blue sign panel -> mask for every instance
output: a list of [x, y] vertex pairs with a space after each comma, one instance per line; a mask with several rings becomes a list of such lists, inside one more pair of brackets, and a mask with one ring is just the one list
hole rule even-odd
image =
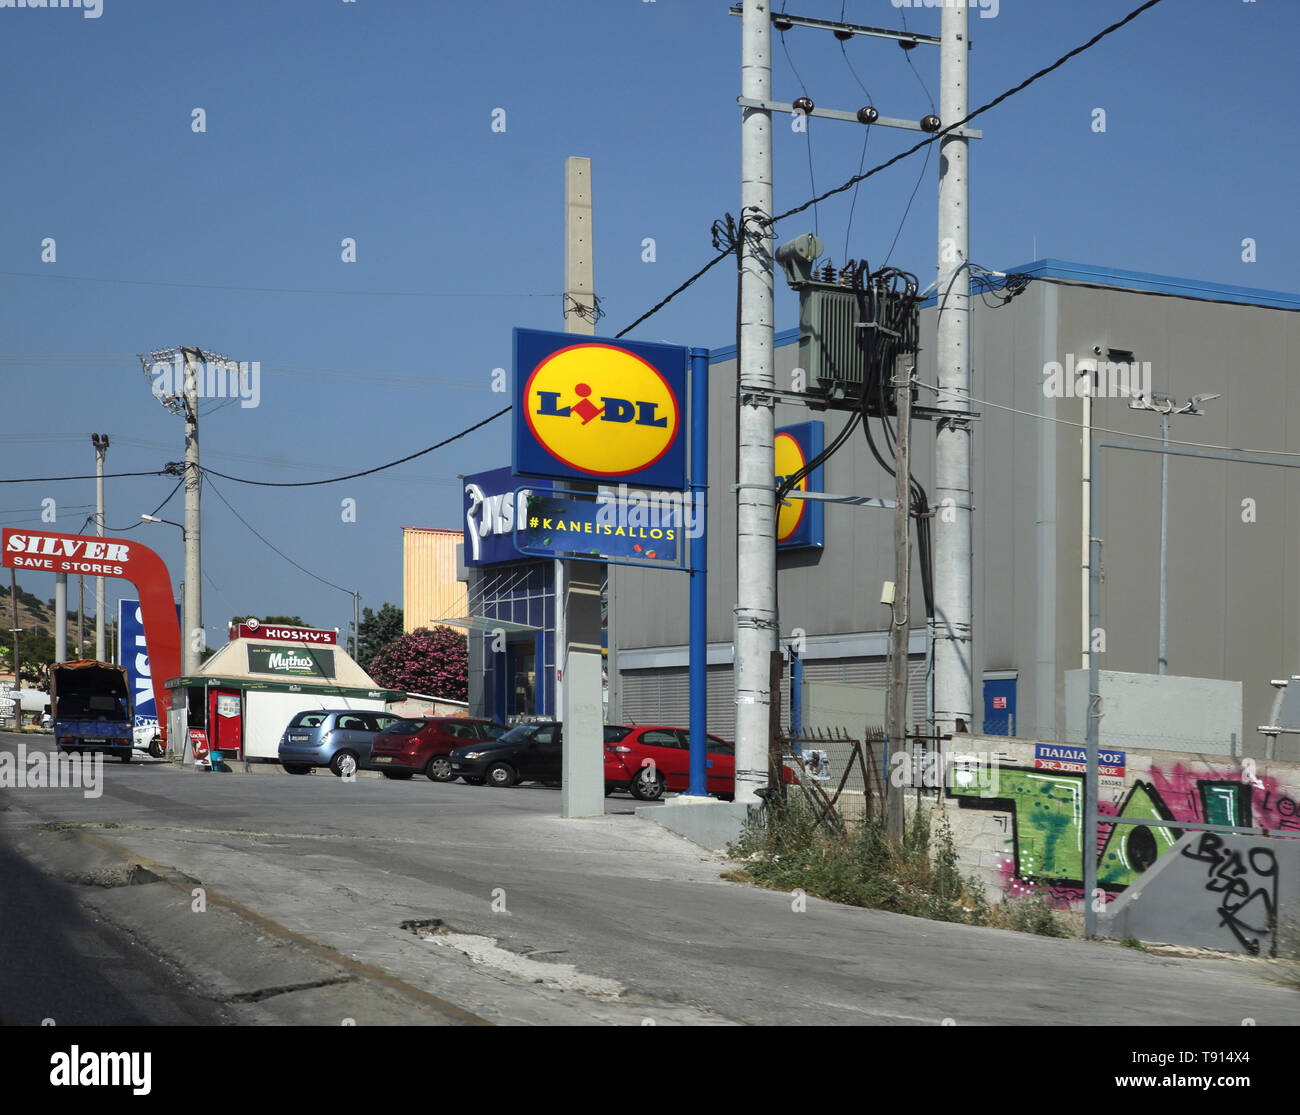
[[[778, 512], [777, 535], [778, 551], [824, 547], [824, 508], [820, 501], [788, 498]], [[780, 483], [818, 455], [823, 450], [823, 422], [809, 421], [775, 429], [774, 449], [776, 481]], [[823, 492], [823, 467], [818, 464], [794, 490]]]
[[687, 347], [635, 342], [518, 328], [514, 332], [513, 472], [516, 476], [553, 478], [574, 481], [622, 481], [632, 485], [681, 489], [686, 485], [687, 408], [686, 393]]
[[[464, 561], [467, 567], [520, 561], [521, 557], [514, 544], [514, 526], [526, 493], [516, 493], [517, 484], [509, 467], [500, 468], [466, 476], [464, 482]], [[543, 494], [551, 492], [551, 484], [541, 481], [531, 487], [532, 492]]]
[[[1084, 746], [1038, 743], [1035, 749], [1035, 768], [1042, 769], [1076, 772], [1086, 770], [1087, 750]], [[1117, 750], [1098, 748], [1098, 768], [1102, 775], [1123, 777], [1126, 765], [1126, 752]]]
[[527, 493], [525, 514], [516, 520], [516, 544], [520, 552], [530, 556], [571, 558], [669, 568], [683, 568], [686, 549], [683, 541], [692, 525], [698, 523], [689, 493], [655, 490], [617, 495], [607, 489], [594, 499], [585, 493], [556, 490], [549, 494]]
[[119, 600], [118, 633], [118, 662], [126, 668], [134, 715], [134, 728], [144, 734], [143, 729], [158, 730], [158, 715], [141, 610], [139, 600]]

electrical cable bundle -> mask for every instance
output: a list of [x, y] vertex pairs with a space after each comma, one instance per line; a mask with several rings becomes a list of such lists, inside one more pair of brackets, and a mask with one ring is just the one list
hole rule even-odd
[[[885, 449], [895, 458], [897, 437], [888, 417], [891, 400], [891, 384], [896, 358], [903, 353], [915, 353], [919, 346], [918, 307], [919, 301], [917, 277], [898, 268], [884, 267], [873, 273], [865, 260], [847, 264], [840, 276], [850, 282], [858, 304], [858, 320], [857, 339], [864, 356], [862, 383], [857, 408], [829, 445], [779, 485], [776, 495], [777, 508], [801, 481], [840, 449], [861, 423], [873, 456], [889, 476], [895, 477], [895, 470], [881, 453], [871, 432], [871, 417], [879, 417], [883, 425]], [[927, 617], [934, 618], [934, 606], [930, 508], [924, 488], [909, 474], [910, 500], [909, 509], [917, 524], [917, 548]]]

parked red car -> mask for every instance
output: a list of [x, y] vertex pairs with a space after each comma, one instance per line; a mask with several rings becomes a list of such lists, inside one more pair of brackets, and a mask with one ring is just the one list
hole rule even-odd
[[[658, 725], [620, 726], [607, 725], [605, 729], [605, 778], [607, 794], [616, 790], [626, 790], [639, 799], [647, 801], [659, 800], [667, 790], [686, 791], [690, 783], [689, 731]], [[708, 793], [727, 799], [734, 798], [734, 745], [710, 733], [706, 755], [706, 789]], [[797, 780], [788, 769], [783, 767], [783, 777], [788, 785]]]
[[371, 748], [369, 766], [393, 779], [408, 779], [417, 773], [424, 773], [431, 781], [446, 782], [454, 780], [449, 753], [454, 748], [496, 738], [507, 729], [502, 726], [486, 720], [452, 717], [424, 717], [399, 720], [374, 738]]

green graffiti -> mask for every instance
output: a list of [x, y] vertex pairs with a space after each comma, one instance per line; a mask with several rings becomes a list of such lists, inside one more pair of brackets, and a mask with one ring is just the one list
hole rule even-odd
[[[1015, 826], [1014, 850], [1016, 874], [1021, 879], [1051, 880], [1081, 885], [1083, 870], [1083, 776], [1024, 769], [1002, 769], [998, 773], [998, 787], [994, 795], [974, 784], [959, 784], [955, 777], [949, 779], [948, 793], [969, 807], [1012, 812]], [[1099, 855], [1098, 885], [1112, 889], [1124, 889], [1175, 844], [1181, 832], [1164, 825], [1112, 825]], [[1116, 815], [1128, 818], [1165, 822], [1173, 819], [1153, 785], [1138, 781], [1121, 804]]]
[[1082, 875], [1082, 780], [1080, 776], [1052, 774], [1040, 770], [999, 769], [996, 797], [987, 796], [978, 784], [959, 785], [955, 777], [950, 778], [949, 795], [962, 798], [975, 807], [1010, 811], [1014, 814], [1016, 831], [1015, 852], [1017, 877], [1078, 881]]
[[1252, 823], [1251, 787], [1241, 782], [1225, 781], [1199, 781], [1198, 786], [1203, 814], [1207, 823], [1249, 827]]
[[[1104, 887], [1123, 888], [1130, 884], [1176, 843], [1181, 832], [1165, 827], [1142, 825], [1113, 825], [1102, 848], [1098, 869], [1098, 884]], [[1172, 819], [1158, 793], [1150, 784], [1138, 781], [1118, 809], [1118, 816], [1163, 821]]]

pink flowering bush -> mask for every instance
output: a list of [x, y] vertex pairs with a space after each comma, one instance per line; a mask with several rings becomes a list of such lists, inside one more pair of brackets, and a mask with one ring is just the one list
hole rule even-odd
[[466, 635], [444, 625], [432, 629], [422, 628], [400, 637], [379, 651], [366, 665], [367, 671], [376, 682], [384, 687], [460, 701], [467, 700], [468, 651]]

